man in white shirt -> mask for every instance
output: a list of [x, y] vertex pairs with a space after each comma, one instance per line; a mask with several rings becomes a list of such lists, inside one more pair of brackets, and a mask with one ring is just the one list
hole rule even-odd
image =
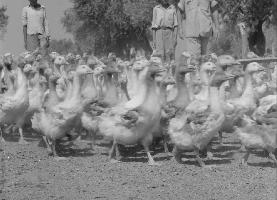
[[22, 13], [23, 32], [24, 38], [24, 46], [27, 51], [33, 51], [41, 47], [45, 49], [49, 47], [49, 42], [50, 38], [48, 24], [46, 16], [46, 11], [45, 7], [37, 3], [37, 0], [29, 0], [30, 3], [29, 6], [24, 7]]

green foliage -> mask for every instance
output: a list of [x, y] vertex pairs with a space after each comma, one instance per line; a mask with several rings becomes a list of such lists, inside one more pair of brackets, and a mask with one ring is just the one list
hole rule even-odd
[[6, 29], [8, 22], [8, 17], [5, 13], [7, 9], [7, 8], [3, 6], [1, 7], [0, 8], [0, 33], [3, 34], [6, 30]]
[[64, 39], [60, 40], [51, 40], [50, 45], [50, 51], [53, 52], [53, 51], [63, 55], [67, 54], [71, 52], [72, 53], [80, 53], [79, 49], [78, 49], [77, 45], [76, 45], [71, 41], [73, 40], [67, 39]]
[[151, 49], [148, 40], [148, 28], [151, 23], [152, 14], [152, 10], [157, 1], [153, 0], [73, 0], [73, 7], [67, 10], [62, 21], [67, 31], [73, 34], [75, 40], [83, 51], [92, 51], [96, 54], [102, 54], [110, 51], [114, 51], [118, 54], [123, 54], [124, 50], [126, 50], [128, 46], [137, 44], [147, 49]]
[[216, 53], [218, 55], [228, 54], [233, 56], [236, 57], [240, 57], [241, 55], [241, 43], [239, 35], [239, 33], [235, 28], [235, 26], [229, 24], [225, 24], [222, 29], [219, 37], [218, 40], [212, 40], [210, 44], [210, 49], [209, 47], [210, 52]]
[[243, 21], [249, 24], [250, 24], [254, 21], [258, 20], [263, 22], [268, 19], [271, 14], [273, 6], [274, 0], [239, 0], [241, 1], [233, 0], [219, 0], [221, 8], [224, 13], [226, 18], [231, 22], [236, 23], [239, 21]]

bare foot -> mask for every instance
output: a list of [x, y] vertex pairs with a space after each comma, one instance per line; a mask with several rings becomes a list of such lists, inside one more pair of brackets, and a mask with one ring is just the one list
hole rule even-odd
[[22, 138], [20, 138], [18, 144], [23, 145], [28, 145], [29, 143], [25, 140]]

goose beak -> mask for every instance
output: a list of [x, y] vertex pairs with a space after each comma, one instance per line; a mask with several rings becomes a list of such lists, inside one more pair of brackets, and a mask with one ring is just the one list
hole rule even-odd
[[225, 72], [225, 76], [226, 80], [230, 80], [235, 78], [236, 76], [236, 75], [228, 73]]
[[266, 68], [260, 65], [259, 66], [258, 70], [259, 72], [266, 71]]
[[166, 69], [161, 67], [162, 66], [155, 65], [154, 66], [150, 66], [148, 70], [150, 73], [154, 74], [163, 73], [161, 72], [166, 72]]
[[189, 72], [193, 72], [196, 71], [196, 67], [193, 65], [189, 65], [188, 68]]

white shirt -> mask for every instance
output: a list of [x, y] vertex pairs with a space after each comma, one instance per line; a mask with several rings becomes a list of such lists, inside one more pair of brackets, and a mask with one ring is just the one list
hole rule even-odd
[[39, 33], [43, 35], [49, 36], [49, 32], [48, 23], [46, 15], [46, 10], [44, 6], [39, 7], [41, 8], [36, 9], [30, 6], [27, 6], [23, 8], [22, 13], [22, 20], [23, 26], [27, 25], [27, 34], [31, 35], [33, 34], [37, 34]]

